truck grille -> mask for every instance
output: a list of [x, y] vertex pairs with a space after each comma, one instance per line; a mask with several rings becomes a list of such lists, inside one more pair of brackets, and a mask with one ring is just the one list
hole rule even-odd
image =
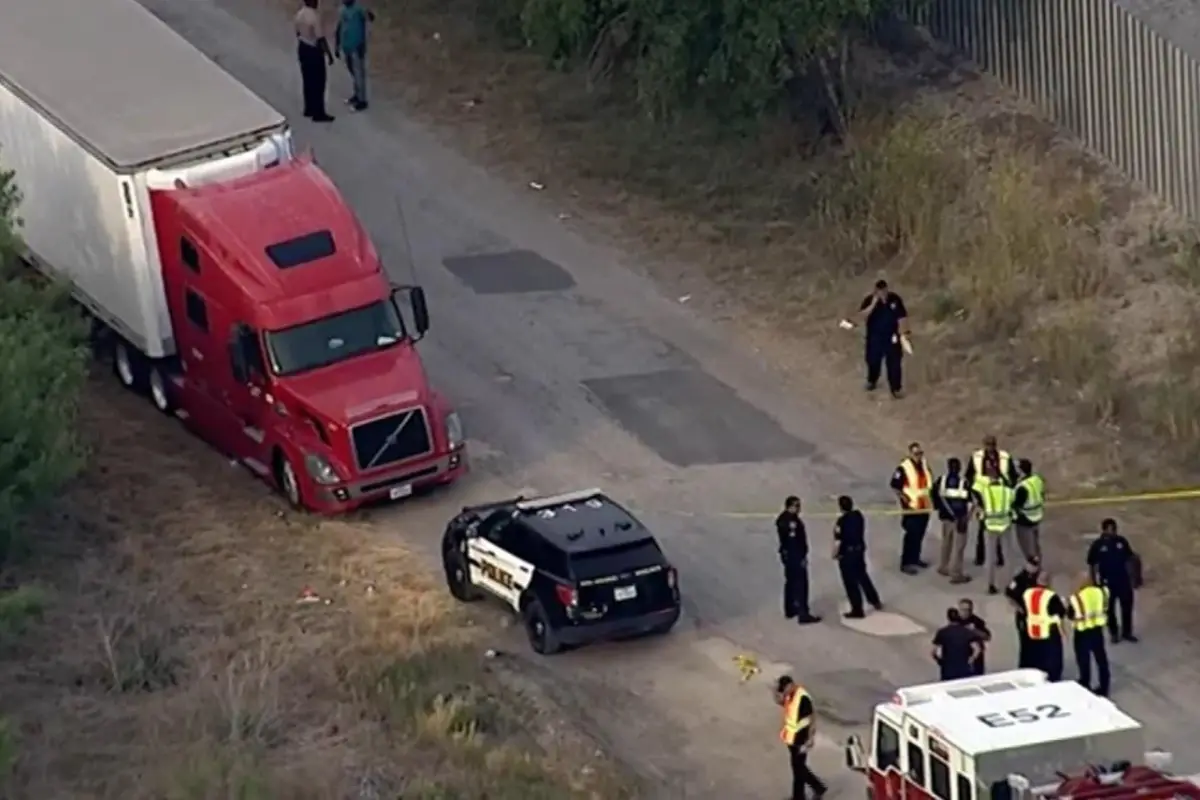
[[362, 470], [371, 470], [427, 454], [432, 451], [432, 443], [424, 409], [418, 407], [354, 426], [351, 432], [357, 466]]

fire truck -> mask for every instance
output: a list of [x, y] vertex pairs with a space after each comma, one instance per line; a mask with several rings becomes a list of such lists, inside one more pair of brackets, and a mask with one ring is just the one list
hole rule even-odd
[[846, 766], [867, 776], [867, 800], [1136, 800], [1200, 799], [1200, 780], [1169, 775], [1170, 753], [1145, 749], [1143, 726], [1110, 701], [1073, 682], [1051, 683], [1040, 670], [1026, 669], [904, 688], [874, 710], [869, 751], [857, 735], [846, 741]]

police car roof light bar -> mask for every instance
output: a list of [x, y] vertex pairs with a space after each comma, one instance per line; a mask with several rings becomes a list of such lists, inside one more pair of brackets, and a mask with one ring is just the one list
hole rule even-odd
[[604, 493], [598, 487], [550, 496], [516, 502], [516, 508], [523, 512], [531, 511], [585, 501], [596, 497]]

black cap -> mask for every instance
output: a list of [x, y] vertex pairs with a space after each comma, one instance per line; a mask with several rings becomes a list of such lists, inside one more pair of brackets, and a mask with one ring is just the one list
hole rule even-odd
[[776, 692], [783, 692], [795, 683], [794, 679], [789, 675], [786, 674], [779, 677], [776, 682]]

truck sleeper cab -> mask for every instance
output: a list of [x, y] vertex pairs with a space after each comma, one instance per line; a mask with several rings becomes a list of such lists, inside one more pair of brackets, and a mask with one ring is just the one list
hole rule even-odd
[[[164, 287], [178, 351], [178, 371], [172, 376], [171, 391], [190, 428], [276, 485], [293, 505], [323, 512], [340, 512], [374, 499], [398, 499], [423, 486], [450, 483], [466, 471], [462, 425], [445, 399], [429, 387], [415, 344], [427, 331], [430, 316], [420, 287], [391, 287], [368, 235], [324, 173], [310, 159], [298, 159], [232, 181], [153, 191], [151, 201], [162, 258]], [[407, 321], [396, 299], [406, 296]]]

